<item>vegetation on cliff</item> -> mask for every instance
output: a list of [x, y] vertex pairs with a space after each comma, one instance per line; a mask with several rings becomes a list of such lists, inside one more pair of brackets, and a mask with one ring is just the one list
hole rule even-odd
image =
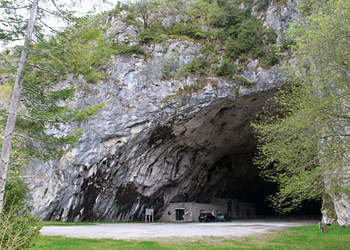
[[[261, 67], [268, 68], [279, 63], [279, 51], [283, 48], [276, 45], [277, 34], [270, 28], [262, 26], [262, 21], [252, 15], [253, 9], [259, 13], [267, 10], [268, 1], [259, 0], [256, 4], [251, 1], [217, 1], [195, 0], [188, 1], [174, 0], [157, 1], [153, 0], [140, 0], [124, 5], [119, 4], [114, 10], [109, 12], [110, 17], [122, 18], [124, 22], [133, 27], [137, 32], [136, 37], [130, 37], [128, 41], [117, 42], [115, 46], [127, 46], [136, 42], [138, 47], [153, 43], [165, 44], [168, 39], [183, 39], [198, 43], [203, 44], [203, 49], [196, 59], [180, 68], [174, 68], [169, 73], [169, 68], [165, 67], [164, 73], [168, 78], [188, 73], [193, 74], [226, 76], [231, 77], [237, 75], [238, 69], [250, 59], [258, 59]], [[145, 53], [141, 49], [136, 52]], [[285, 4], [282, 0], [278, 4]]]

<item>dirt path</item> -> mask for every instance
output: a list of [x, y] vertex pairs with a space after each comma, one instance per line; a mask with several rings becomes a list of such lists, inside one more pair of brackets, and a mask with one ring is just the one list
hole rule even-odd
[[185, 237], [194, 238], [206, 236], [223, 237], [243, 237], [259, 235], [286, 228], [300, 226], [315, 224], [317, 222], [292, 222], [280, 221], [276, 222], [258, 221], [235, 221], [235, 222], [191, 223], [126, 223], [104, 224], [99, 224], [83, 226], [46, 226], [41, 229], [41, 234], [49, 236], [62, 236], [78, 238], [104, 238], [128, 240], [151, 239], [169, 237]]

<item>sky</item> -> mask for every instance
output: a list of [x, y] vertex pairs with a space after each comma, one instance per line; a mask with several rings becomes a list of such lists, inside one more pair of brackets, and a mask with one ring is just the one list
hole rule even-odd
[[[76, 11], [78, 16], [83, 16], [91, 11], [95, 14], [97, 14], [107, 10], [112, 9], [118, 4], [118, 0], [107, 0], [110, 3], [104, 3], [100, 0], [81, 0], [80, 4], [74, 7], [70, 7], [67, 9]], [[59, 29], [65, 27], [64, 21], [58, 21], [57, 18], [47, 18], [44, 22], [49, 26], [55, 29]], [[23, 44], [23, 41], [18, 41], [10, 44], [4, 45], [0, 40], [0, 50], [1, 50], [7, 47], [11, 47], [17, 45]], [[46, 2], [50, 4], [46, 4], [42, 2], [39, 2], [39, 7], [45, 7], [43, 8], [53, 9], [54, 7], [50, 0]], [[56, 3], [63, 4], [68, 4], [72, 1], [68, 0], [56, 0]], [[21, 14], [27, 17], [29, 16], [29, 13], [22, 12]], [[119, 0], [122, 4], [127, 2], [130, 0]], [[17, 0], [20, 2], [26, 1], [28, 0]], [[94, 4], [96, 6], [95, 11], [93, 8]], [[1, 17], [1, 12], [0, 15]]]

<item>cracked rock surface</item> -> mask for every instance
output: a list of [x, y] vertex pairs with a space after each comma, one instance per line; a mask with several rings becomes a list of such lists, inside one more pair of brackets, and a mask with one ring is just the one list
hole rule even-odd
[[[244, 178], [253, 186], [255, 181], [249, 179], [250, 174], [256, 175], [256, 171], [251, 166], [251, 159], [256, 143], [251, 133], [249, 124], [256, 116], [267, 99], [271, 97], [283, 80], [277, 68], [263, 69], [259, 67], [258, 61], [250, 61], [241, 72], [241, 76], [254, 83], [250, 88], [238, 85], [233, 79], [208, 75], [204, 77], [195, 75], [169, 79], [164, 77], [162, 70], [164, 63], [169, 63], [176, 69], [196, 58], [204, 45], [181, 39], [168, 39], [165, 45], [155, 44], [144, 46], [149, 56], [133, 55], [119, 55], [112, 58], [112, 64], [102, 69], [109, 75], [102, 83], [88, 84], [82, 78], [75, 83], [78, 90], [77, 99], [69, 105], [80, 107], [88, 107], [102, 102], [106, 104], [94, 118], [83, 124], [78, 124], [74, 128], [85, 128], [83, 135], [77, 147], [67, 152], [60, 161], [44, 163], [36, 161], [31, 162], [27, 168], [28, 174], [33, 174], [36, 178], [30, 179], [29, 183], [34, 204], [34, 212], [47, 220], [78, 221], [117, 221], [142, 220], [146, 208], [153, 207], [158, 218], [169, 202], [188, 201], [199, 201], [208, 202], [215, 198], [237, 198], [244, 190], [240, 179]], [[286, 16], [295, 14], [292, 7], [277, 14], [276, 9], [268, 9], [264, 24], [272, 27], [281, 36], [281, 31], [291, 19]], [[116, 40], [121, 41], [134, 32], [118, 20], [112, 20], [111, 28], [116, 35]], [[60, 83], [60, 87], [64, 87], [69, 81]], [[174, 50], [178, 51], [178, 55], [174, 59]], [[189, 90], [179, 94], [179, 89]]]

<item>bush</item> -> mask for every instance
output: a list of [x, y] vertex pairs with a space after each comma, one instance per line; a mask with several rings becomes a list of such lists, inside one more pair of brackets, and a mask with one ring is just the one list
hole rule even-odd
[[7, 180], [5, 190], [6, 190], [6, 194], [5, 201], [3, 205], [3, 211], [7, 213], [8, 212], [14, 208], [18, 208], [23, 209], [23, 208], [27, 203], [27, 195], [28, 189], [26, 184], [20, 179], [15, 179]]
[[125, 54], [129, 55], [136, 54], [144, 55], [145, 53], [145, 52], [141, 46], [137, 44], [137, 45], [128, 46], [126, 43], [121, 42], [114, 45], [114, 49], [116, 50], [116, 54]]
[[171, 26], [166, 29], [166, 33], [169, 35], [186, 36], [197, 40], [206, 39], [208, 36], [207, 32], [197, 27], [192, 26], [188, 25], [183, 22], [176, 22], [178, 23], [173, 23]]
[[183, 22], [178, 22], [174, 23], [170, 26], [167, 29], [167, 34], [172, 35], [176, 35], [180, 36], [185, 35], [188, 29], [186, 24]]
[[235, 81], [236, 81], [238, 85], [244, 86], [248, 88], [254, 87], [252, 86], [256, 83], [254, 82], [252, 82], [241, 76], [237, 76], [235, 79]]
[[160, 62], [162, 67], [162, 77], [164, 78], [168, 78], [174, 76], [174, 73], [178, 71], [179, 65], [179, 51], [175, 49], [172, 54], [168, 57], [166, 57], [162, 58]]
[[211, 63], [211, 61], [206, 59], [207, 58], [200, 57], [197, 59], [193, 59], [190, 63], [183, 65], [183, 71], [186, 72], [194, 73], [198, 72], [201, 74], [205, 74], [207, 71]]
[[215, 70], [218, 76], [227, 76], [232, 77], [235, 71], [236, 67], [235, 65], [231, 64], [230, 60], [228, 58], [224, 58], [222, 61], [220, 66], [216, 67], [216, 70]]
[[264, 68], [268, 68], [273, 66], [279, 63], [279, 58], [277, 54], [275, 49], [273, 49], [269, 51], [265, 54], [265, 56], [261, 58], [261, 66]]
[[234, 26], [238, 24], [242, 21], [244, 17], [242, 15], [236, 8], [231, 7], [223, 9], [214, 16], [213, 15], [212, 24], [214, 27], [223, 28], [228, 28]]
[[41, 228], [38, 217], [31, 215], [30, 211], [26, 208], [28, 200], [27, 193], [27, 186], [21, 179], [14, 179], [6, 182], [4, 206], [1, 214], [0, 215], [0, 249], [9, 249], [13, 250], [20, 249], [28, 249], [32, 245], [32, 241], [35, 236], [39, 235], [39, 231]]
[[165, 41], [166, 35], [165, 29], [163, 26], [158, 24], [155, 24], [145, 30], [140, 31], [138, 34], [138, 41], [142, 44], [146, 44], [151, 42], [155, 42], [160, 43]]
[[126, 24], [137, 24], [136, 18], [138, 17], [134, 15], [135, 14], [130, 13], [126, 16], [125, 20]]
[[9, 249], [13, 250], [22, 249], [28, 249], [32, 245], [32, 241], [34, 237], [39, 235], [39, 231], [41, 228], [38, 218], [31, 215], [29, 211], [26, 211], [19, 215], [17, 212], [19, 207], [13, 207], [8, 211], [3, 211], [0, 215], [0, 249]]
[[193, 59], [191, 62], [184, 65], [183, 66], [184, 71], [193, 73], [199, 70], [199, 68], [198, 63], [196, 59]]
[[269, 4], [269, 0], [258, 0], [257, 5], [257, 10], [260, 11], [267, 10], [267, 8]]
[[275, 44], [277, 41], [277, 35], [273, 30], [272, 28], [268, 28], [265, 32], [266, 38], [266, 42], [271, 44]]

